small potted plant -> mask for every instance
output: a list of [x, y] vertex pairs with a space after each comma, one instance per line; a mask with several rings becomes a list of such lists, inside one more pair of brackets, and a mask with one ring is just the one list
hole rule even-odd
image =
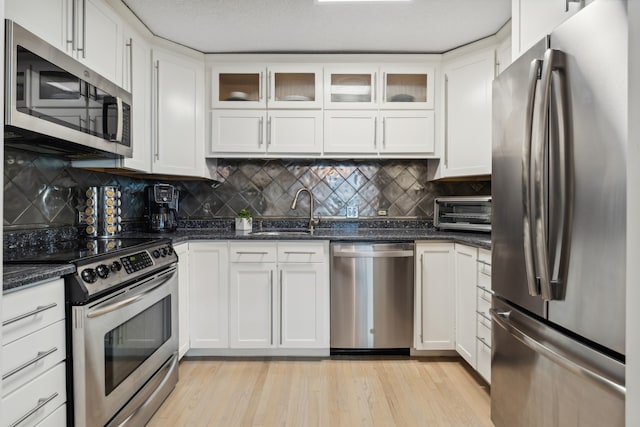
[[235, 219], [235, 226], [236, 230], [241, 231], [247, 231], [252, 230], [252, 213], [246, 209], [242, 209], [237, 213], [237, 217]]

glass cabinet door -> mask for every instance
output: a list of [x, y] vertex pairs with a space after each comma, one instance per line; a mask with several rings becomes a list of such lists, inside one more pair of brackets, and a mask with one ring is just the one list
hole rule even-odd
[[433, 100], [434, 92], [434, 69], [430, 67], [416, 66], [402, 66], [404, 67], [382, 68], [382, 91], [381, 108], [418, 109], [434, 109], [434, 104]]
[[322, 66], [308, 65], [276, 65], [269, 67], [268, 72], [267, 104], [269, 108], [285, 108], [289, 109], [306, 108], [322, 108]]
[[377, 67], [336, 66], [334, 67], [329, 67], [325, 69], [325, 108], [336, 109], [365, 109], [377, 107]]
[[263, 82], [266, 71], [265, 67], [255, 66], [235, 66], [232, 68], [212, 66], [212, 108], [266, 108], [266, 96]]

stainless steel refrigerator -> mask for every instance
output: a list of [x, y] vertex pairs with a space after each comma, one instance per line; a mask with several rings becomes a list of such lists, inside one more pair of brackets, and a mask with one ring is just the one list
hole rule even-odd
[[509, 66], [493, 83], [492, 265], [493, 271], [491, 416], [495, 426], [624, 426], [625, 374], [625, 313], [627, 90], [627, 1], [617, 0], [595, 0], [552, 32]]

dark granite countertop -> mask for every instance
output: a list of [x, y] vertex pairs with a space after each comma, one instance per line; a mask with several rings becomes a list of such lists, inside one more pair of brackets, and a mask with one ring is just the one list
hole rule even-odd
[[48, 279], [58, 278], [76, 271], [75, 266], [71, 264], [24, 264], [20, 265], [3, 265], [3, 292], [11, 291], [24, 286]]
[[[126, 232], [122, 238], [169, 238], [176, 244], [190, 241], [207, 240], [245, 240], [249, 241], [302, 240], [361, 241], [450, 241], [487, 249], [491, 249], [491, 236], [487, 233], [440, 231], [434, 229], [429, 222], [411, 221], [388, 221], [335, 222], [329, 226], [317, 228], [312, 235], [254, 235], [247, 232], [236, 232], [230, 222], [216, 223], [214, 227], [208, 226], [212, 223], [190, 224], [189, 228], [183, 228], [170, 233]], [[50, 278], [60, 277], [75, 272], [75, 267], [70, 264], [26, 264], [24, 265], [4, 265], [3, 284], [3, 291], [9, 291], [33, 283]], [[304, 231], [306, 223], [293, 221], [269, 222], [265, 221], [264, 231], [279, 230]], [[254, 229], [258, 227], [254, 221]]]

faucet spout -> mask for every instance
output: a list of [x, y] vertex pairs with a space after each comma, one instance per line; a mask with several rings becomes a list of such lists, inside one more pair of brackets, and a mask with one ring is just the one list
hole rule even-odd
[[295, 210], [297, 205], [298, 199], [302, 192], [307, 192], [309, 196], [310, 202], [309, 227], [309, 232], [313, 232], [315, 226], [318, 225], [319, 221], [318, 219], [314, 218], [313, 214], [314, 212], [314, 198], [312, 192], [307, 188], [303, 187], [298, 190], [295, 195], [293, 201], [291, 205], [291, 210]]

